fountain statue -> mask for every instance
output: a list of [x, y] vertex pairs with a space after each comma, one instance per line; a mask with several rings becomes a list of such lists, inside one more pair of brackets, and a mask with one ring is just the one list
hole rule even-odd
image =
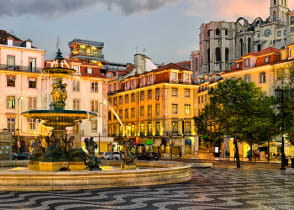
[[61, 63], [64, 59], [59, 48], [55, 60], [55, 66], [43, 69], [43, 73], [48, 75], [55, 80], [52, 85], [51, 97], [53, 102], [50, 105], [51, 109], [45, 110], [32, 110], [22, 113], [23, 116], [34, 119], [41, 120], [43, 125], [52, 129], [51, 134], [45, 137], [46, 145], [46, 150], [39, 145], [34, 145], [33, 154], [33, 158], [28, 167], [33, 170], [48, 171], [57, 171], [62, 169], [75, 170], [82, 170], [86, 168], [93, 170], [99, 170], [99, 160], [95, 154], [95, 149], [93, 150], [95, 146], [93, 139], [89, 141], [85, 142], [88, 151], [86, 154], [81, 148], [73, 149], [73, 145], [74, 137], [67, 138], [67, 133], [66, 128], [71, 127], [85, 119], [90, 119], [98, 116], [96, 115], [98, 114], [90, 112], [77, 110], [65, 110], [67, 95], [66, 89], [67, 85], [63, 83], [63, 77], [76, 73], [74, 69], [61, 67]]

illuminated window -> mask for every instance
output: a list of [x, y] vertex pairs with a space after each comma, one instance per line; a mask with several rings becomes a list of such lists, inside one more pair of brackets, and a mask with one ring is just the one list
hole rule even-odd
[[177, 114], [178, 112], [178, 104], [172, 104], [172, 114]]
[[91, 103], [91, 111], [94, 112], [98, 112], [98, 101], [96, 100], [92, 100]]
[[32, 110], [35, 109], [33, 110], [37, 109], [37, 97], [28, 97], [28, 109], [30, 110]]
[[28, 79], [29, 87], [30, 88], [36, 88], [37, 79], [35, 78], [30, 78]]
[[185, 113], [186, 115], [190, 115], [191, 113], [191, 105], [189, 104], [185, 104]]
[[10, 109], [15, 109], [15, 96], [8, 96], [7, 99], [7, 108]]
[[91, 87], [91, 91], [95, 93], [98, 93], [98, 82], [92, 82]]
[[35, 119], [30, 119], [26, 120], [28, 121], [28, 126], [29, 130], [35, 130], [37, 127], [37, 120]]
[[172, 88], [172, 96], [178, 96], [178, 88]]
[[7, 77], [7, 87], [15, 87], [15, 76], [10, 76], [12, 75], [8, 76]]

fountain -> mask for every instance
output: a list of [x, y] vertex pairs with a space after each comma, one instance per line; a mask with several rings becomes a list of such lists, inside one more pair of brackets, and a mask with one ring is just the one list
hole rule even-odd
[[62, 78], [65, 76], [75, 73], [74, 69], [60, 67], [63, 59], [60, 49], [59, 48], [55, 59], [56, 63], [56, 66], [43, 69], [43, 73], [47, 74], [54, 79], [51, 95], [53, 101], [49, 106], [53, 109], [47, 110], [33, 110], [21, 113], [24, 117], [40, 120], [42, 120], [44, 126], [52, 128], [51, 136], [46, 137], [47, 148], [46, 149], [39, 145], [34, 146], [32, 161], [29, 162], [29, 169], [33, 170], [42, 171], [76, 170], [84, 170], [84, 164], [91, 170], [100, 170], [98, 163], [99, 161], [95, 155], [95, 149], [93, 150], [95, 143], [92, 139], [85, 141], [86, 147], [88, 151], [84, 152], [80, 148], [76, 149], [71, 148], [74, 140], [73, 138], [67, 139], [66, 128], [74, 126], [76, 122], [78, 122], [84, 119], [92, 118], [97, 116], [95, 113], [77, 110], [65, 110], [67, 95], [66, 88], [67, 85], [63, 83]]
[[[59, 49], [56, 58], [57, 66], [50, 68], [45, 68], [42, 73], [49, 74], [54, 80], [51, 93], [53, 101], [51, 105], [51, 109], [45, 110], [33, 110], [21, 113], [26, 117], [41, 120], [44, 126], [52, 129], [51, 134], [46, 137], [46, 148], [42, 146], [40, 142], [36, 142], [32, 145], [33, 149], [32, 159], [28, 163], [23, 161], [0, 161], [0, 191], [40, 191], [63, 190], [74, 190], [141, 186], [158, 185], [185, 182], [191, 180], [191, 165], [185, 163], [161, 161], [136, 161], [134, 165], [134, 157], [132, 154], [132, 146], [129, 142], [125, 142], [123, 162], [118, 161], [102, 162], [104, 169], [110, 168], [110, 170], [101, 170], [99, 165], [100, 161], [96, 156], [95, 152], [97, 145], [92, 138], [85, 140], [86, 150], [71, 147], [75, 138], [67, 138], [66, 132], [66, 128], [73, 126], [77, 122], [95, 117], [95, 113], [85, 111], [65, 110], [65, 102], [67, 98], [66, 85], [62, 80], [66, 75], [72, 75], [76, 70], [61, 67], [62, 56]], [[11, 167], [11, 169], [4, 168], [3, 167]]]

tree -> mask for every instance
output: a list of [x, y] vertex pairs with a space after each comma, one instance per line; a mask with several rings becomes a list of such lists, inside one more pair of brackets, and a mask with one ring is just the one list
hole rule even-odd
[[[251, 145], [254, 142], [259, 142], [262, 138], [257, 138], [261, 136], [257, 127], [263, 131], [271, 125], [270, 115], [271, 111], [270, 103], [271, 99], [263, 95], [260, 89], [256, 87], [254, 83], [248, 83], [240, 79], [232, 79], [221, 82], [214, 88], [210, 89], [209, 93], [210, 99], [210, 104], [205, 106], [204, 112], [200, 117], [209, 116], [209, 120], [214, 122], [218, 127], [220, 133], [234, 138], [235, 153], [237, 168], [240, 168], [240, 163], [238, 145], [238, 141], [251, 139]], [[264, 120], [265, 116], [268, 120]]]

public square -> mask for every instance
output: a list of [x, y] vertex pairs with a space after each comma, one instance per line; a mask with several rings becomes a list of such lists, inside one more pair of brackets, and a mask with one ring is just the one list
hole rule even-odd
[[69, 191], [33, 192], [0, 192], [0, 209], [104, 209], [188, 209], [293, 209], [294, 205], [294, 175], [288, 175], [283, 171], [278, 170], [279, 164], [250, 164], [252, 163], [243, 164], [241, 169], [234, 169], [234, 163], [221, 162], [215, 164], [215, 168], [205, 169], [192, 169], [192, 181], [185, 183], [147, 187], [95, 190]]

